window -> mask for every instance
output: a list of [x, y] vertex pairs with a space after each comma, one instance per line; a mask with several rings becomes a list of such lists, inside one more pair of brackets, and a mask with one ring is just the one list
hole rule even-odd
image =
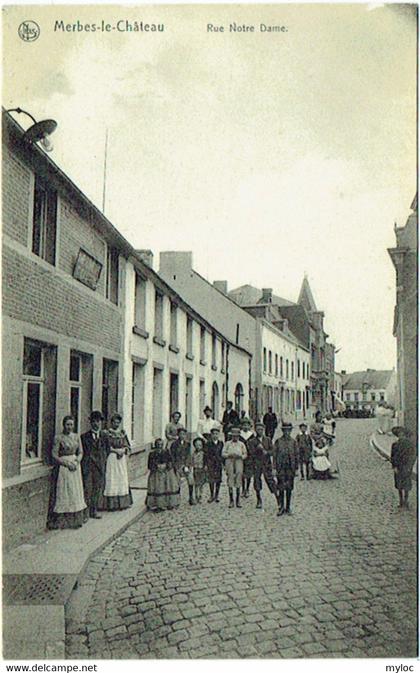
[[217, 352], [217, 339], [215, 334], [212, 334], [212, 366], [215, 367], [216, 367], [217, 359], [216, 360]]
[[177, 346], [177, 316], [178, 318], [177, 305], [173, 302], [171, 302], [170, 309], [170, 342], [172, 346]]
[[283, 368], [283, 358], [284, 357], [280, 356], [280, 378], [283, 378], [284, 373]]
[[131, 414], [131, 437], [135, 446], [142, 446], [144, 442], [144, 430], [145, 400], [144, 390], [145, 380], [145, 365], [134, 362], [132, 368]]
[[354, 394], [354, 401], [358, 401], [359, 399], [359, 394], [360, 393], [356, 392]]
[[275, 354], [275, 375], [277, 378], [278, 374], [278, 354]]
[[267, 370], [267, 351], [265, 347], [263, 350], [263, 371], [266, 372]]
[[371, 401], [376, 401], [376, 395], [375, 393], [371, 393]]
[[[221, 371], [223, 372], [225, 368], [225, 343], [226, 342], [222, 341], [221, 348]], [[222, 402], [223, 404], [223, 399]]]
[[170, 373], [170, 381], [169, 400], [170, 416], [176, 411], [178, 411], [179, 403], [179, 379], [178, 374], [174, 373]]
[[239, 413], [242, 411], [243, 407], [243, 395], [244, 397], [243, 388], [241, 384], [242, 383], [238, 383], [235, 389], [234, 396], [235, 410]]
[[22, 449], [21, 458], [22, 464], [32, 463], [41, 460], [42, 420], [42, 406], [44, 382], [44, 357], [41, 343], [29, 341], [25, 339], [23, 365], [23, 412], [22, 435]]
[[300, 361], [298, 358], [297, 363], [297, 378], [300, 378]]
[[119, 255], [117, 250], [108, 246], [107, 250], [106, 283], [106, 298], [116, 305], [118, 304], [119, 267]]
[[380, 401], [385, 401], [385, 396], [384, 392], [381, 392], [380, 395]]
[[201, 362], [205, 362], [205, 343], [206, 333], [205, 328], [201, 325], [200, 332], [200, 360]]
[[41, 179], [36, 177], [35, 181], [34, 200], [33, 222], [32, 237], [32, 252], [54, 266], [55, 265], [56, 251], [57, 207], [57, 193], [53, 190], [49, 189]]
[[349, 401], [351, 400], [351, 395], [350, 393], [346, 393], [346, 400]]
[[238, 322], [237, 324], [236, 329], [236, 343], [238, 346], [239, 342], [240, 330], [240, 326]]
[[270, 349], [268, 356], [269, 368], [269, 374], [273, 373], [272, 372], [272, 353]]
[[163, 339], [163, 295], [156, 291], [155, 294], [155, 305], [154, 328], [154, 336], [160, 339]]
[[109, 420], [110, 416], [118, 410], [118, 362], [103, 358], [102, 385], [102, 412], [106, 420]]
[[289, 379], [289, 361], [290, 360], [286, 359], [286, 379]]
[[135, 278], [135, 297], [134, 320], [134, 325], [138, 327], [142, 327], [144, 328], [146, 320], [146, 281], [143, 277], [136, 273]]
[[305, 376], [305, 362], [302, 362], [302, 379], [303, 379], [307, 378]]
[[193, 321], [190, 316], [187, 316], [186, 338], [186, 349], [187, 353], [192, 355], [193, 347]]
[[294, 363], [292, 360], [291, 365], [291, 380], [294, 380]]
[[74, 419], [74, 431], [78, 432], [80, 428], [80, 415], [81, 393], [81, 356], [75, 353], [70, 353], [70, 365], [69, 369], [70, 391], [70, 412]]

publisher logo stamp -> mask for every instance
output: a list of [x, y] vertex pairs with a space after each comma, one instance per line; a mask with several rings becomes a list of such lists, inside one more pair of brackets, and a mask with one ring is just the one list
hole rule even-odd
[[23, 41], [28, 42], [32, 42], [38, 39], [40, 32], [40, 28], [37, 23], [31, 20], [28, 20], [21, 23], [18, 29], [19, 36]]

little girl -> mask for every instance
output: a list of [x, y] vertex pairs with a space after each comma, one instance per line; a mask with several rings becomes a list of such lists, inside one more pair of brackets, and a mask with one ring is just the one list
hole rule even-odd
[[193, 442], [194, 449], [192, 457], [193, 474], [194, 478], [195, 496], [197, 503], [201, 502], [202, 492], [203, 486], [205, 482], [205, 469], [204, 458], [205, 456], [203, 439], [200, 437], [196, 437]]

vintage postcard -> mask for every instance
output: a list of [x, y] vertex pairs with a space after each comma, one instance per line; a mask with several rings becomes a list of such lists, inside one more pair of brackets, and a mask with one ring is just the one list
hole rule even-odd
[[353, 659], [397, 673], [412, 670], [418, 653], [417, 570], [417, 4], [293, 4], [13, 5], [3, 6], [2, 215], [3, 457], [3, 657], [7, 660], [86, 660], [84, 670], [102, 670], [108, 660], [256, 659], [309, 667]]

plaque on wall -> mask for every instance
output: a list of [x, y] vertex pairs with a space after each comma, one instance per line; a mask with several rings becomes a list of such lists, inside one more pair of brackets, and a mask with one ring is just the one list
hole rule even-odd
[[80, 248], [73, 271], [73, 277], [81, 282], [93, 290], [96, 290], [103, 265], [91, 255], [81, 248]]

